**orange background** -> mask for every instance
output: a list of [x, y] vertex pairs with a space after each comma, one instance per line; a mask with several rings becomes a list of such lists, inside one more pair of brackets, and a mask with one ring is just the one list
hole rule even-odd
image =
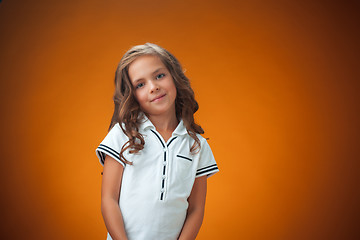
[[113, 0], [20, 1], [3, 0], [0, 4], [0, 56], [2, 188], [1, 195], [1, 238], [9, 239], [105, 239], [106, 231], [100, 211], [101, 166], [95, 154], [95, 148], [106, 135], [113, 109], [113, 77], [118, 62], [127, 49], [134, 45], [152, 42], [165, 47], [179, 59], [192, 83], [200, 108], [195, 118], [203, 127], [221, 171], [209, 179], [205, 220], [197, 239], [352, 239], [359, 238], [359, 90], [359, 4], [355, 1], [269, 1], [265, 0], [241, 1]]

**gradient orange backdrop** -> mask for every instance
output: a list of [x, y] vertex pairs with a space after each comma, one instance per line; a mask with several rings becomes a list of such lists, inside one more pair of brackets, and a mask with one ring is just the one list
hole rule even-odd
[[359, 3], [354, 1], [241, 1], [113, 0], [20, 1], [4, 0], [0, 3], [0, 53], [2, 189], [1, 194], [1, 239], [105, 239], [106, 231], [100, 211], [101, 166], [95, 155], [95, 148], [106, 135], [113, 109], [113, 76], [118, 62], [126, 50], [134, 45], [152, 42], [169, 49], [181, 62], [192, 82], [200, 108], [196, 116], [198, 122], [203, 126], [220, 169], [219, 173], [209, 179], [205, 219], [197, 239], [359, 239], [359, 68]]

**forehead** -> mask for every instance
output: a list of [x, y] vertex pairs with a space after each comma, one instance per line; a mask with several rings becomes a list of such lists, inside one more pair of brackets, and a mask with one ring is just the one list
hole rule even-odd
[[157, 70], [161, 68], [165, 68], [166, 70], [166, 67], [158, 56], [154, 55], [144, 55], [137, 58], [129, 65], [128, 72], [131, 81], [134, 81], [138, 79], [147, 77], [151, 75]]

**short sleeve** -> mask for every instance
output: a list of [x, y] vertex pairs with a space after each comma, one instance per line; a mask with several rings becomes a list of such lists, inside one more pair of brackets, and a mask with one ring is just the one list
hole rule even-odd
[[198, 166], [196, 174], [196, 177], [200, 177], [206, 175], [209, 177], [213, 175], [217, 172], [219, 171], [218, 167], [210, 147], [206, 140], [207, 139], [203, 139], [201, 146]]
[[125, 135], [122, 130], [119, 124], [118, 123], [113, 126], [113, 127], [108, 133], [106, 136], [97, 148], [96, 150], [96, 154], [99, 159], [101, 164], [104, 165], [104, 163], [106, 155], [110, 156], [111, 157], [117, 161], [125, 167], [125, 165], [120, 159], [120, 152], [123, 145], [126, 142]]

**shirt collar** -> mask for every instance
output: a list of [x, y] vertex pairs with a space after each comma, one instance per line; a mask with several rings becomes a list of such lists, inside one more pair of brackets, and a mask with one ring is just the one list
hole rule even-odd
[[178, 136], [183, 135], [187, 134], [187, 130], [185, 126], [184, 125], [183, 120], [181, 119], [178, 125], [174, 131], [173, 132], [172, 134], [173, 136], [180, 135]]
[[[143, 130], [144, 131], [148, 129], [156, 129], [152, 122], [151, 122], [145, 114], [142, 114], [139, 116], [141, 125], [140, 123], [139, 129]], [[179, 135], [183, 135], [187, 134], [186, 126], [185, 128], [182, 118], [174, 131], [173, 131], [172, 135], [174, 136]]]
[[145, 114], [140, 114], [139, 118], [140, 120], [140, 124], [139, 129], [144, 130], [151, 128], [149, 129], [155, 129], [155, 127]]

